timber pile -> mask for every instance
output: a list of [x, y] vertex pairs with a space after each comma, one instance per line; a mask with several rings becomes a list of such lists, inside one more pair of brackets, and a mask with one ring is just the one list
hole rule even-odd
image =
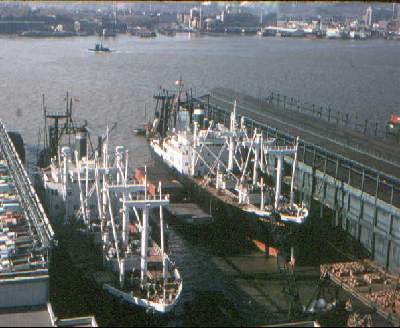
[[387, 275], [377, 268], [375, 268], [367, 263], [363, 263], [360, 261], [354, 261], [352, 262], [343, 262], [335, 263], [331, 264], [321, 265], [321, 272], [327, 271], [331, 274], [335, 275], [337, 278], [357, 287], [358, 286], [364, 286], [372, 284], [383, 284], [387, 285], [391, 283], [390, 279], [386, 279]]
[[400, 290], [398, 289], [391, 289], [387, 290], [381, 290], [367, 295], [367, 298], [381, 308], [386, 312], [392, 314], [400, 314]]
[[349, 316], [347, 322], [346, 327], [373, 327], [371, 315], [365, 315], [363, 316], [356, 312], [350, 315]]
[[325, 269], [339, 278], [344, 277], [355, 276], [359, 274], [362, 274], [367, 273], [367, 269], [362, 263], [358, 262], [354, 261], [356, 262], [343, 262], [325, 265], [321, 265], [321, 272], [325, 271]]
[[372, 284], [376, 284], [383, 283], [384, 281], [384, 280], [380, 273], [368, 273], [370, 274], [365, 274], [364, 273], [363, 278], [367, 283]]
[[349, 278], [347, 282], [352, 287], [359, 287], [366, 286], [367, 284], [367, 282], [363, 279], [359, 277], [357, 277], [353, 276]]
[[[393, 323], [400, 323], [400, 282], [399, 277], [392, 274], [368, 260], [359, 260], [361, 261], [345, 262], [321, 265], [321, 273], [329, 273], [330, 277], [337, 283], [350, 292], [361, 301], [372, 308], [377, 309], [379, 313]], [[352, 317], [349, 317], [348, 326], [359, 327], [364, 326], [368, 326], [363, 317], [358, 314], [354, 313]]]

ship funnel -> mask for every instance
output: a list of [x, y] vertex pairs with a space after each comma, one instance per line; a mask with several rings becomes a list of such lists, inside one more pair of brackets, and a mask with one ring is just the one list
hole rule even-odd
[[204, 117], [203, 124], [204, 129], [208, 129], [209, 127], [209, 121], [208, 117]]
[[78, 154], [78, 159], [81, 160], [82, 158], [87, 156], [87, 133], [86, 129], [83, 128], [76, 133], [75, 140], [75, 150]]
[[203, 128], [204, 120], [204, 109], [200, 108], [196, 108], [195, 110], [194, 108], [193, 116], [194, 122], [197, 122], [200, 129]]
[[101, 158], [102, 156], [103, 140], [102, 136], [98, 136], [98, 147], [97, 145], [98, 157]]

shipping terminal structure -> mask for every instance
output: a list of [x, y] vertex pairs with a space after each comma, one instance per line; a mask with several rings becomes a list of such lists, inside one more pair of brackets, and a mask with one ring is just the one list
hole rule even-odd
[[[86, 264], [84, 269], [86, 277], [117, 298], [155, 313], [166, 313], [172, 311], [180, 298], [183, 284], [179, 271], [167, 255], [164, 244], [163, 208], [169, 203], [169, 199], [162, 192], [161, 182], [156, 192], [150, 194], [146, 181], [140, 184], [132, 178], [128, 165], [128, 151], [122, 146], [117, 146], [114, 153], [110, 154], [109, 146], [110, 132], [116, 125], [99, 138], [97, 147], [93, 148], [86, 123], [74, 122], [72, 116], [72, 99], [67, 96], [65, 113], [48, 113], [44, 107], [45, 128], [47, 130], [44, 149], [39, 160], [42, 170], [40, 183], [44, 188], [45, 198], [48, 205], [51, 219], [57, 232], [72, 237], [65, 239], [78, 240], [77, 244], [67, 243], [68, 251], [73, 259], [79, 258], [79, 252], [87, 251], [93, 263], [101, 262], [101, 266]], [[81, 238], [92, 241], [93, 250], [83, 250], [79, 242]], [[150, 225], [150, 216], [154, 220], [159, 220], [159, 231]]]
[[[146, 166], [133, 175], [129, 166], [129, 152], [124, 146], [110, 147], [113, 132], [117, 127], [116, 123], [94, 142], [87, 122], [74, 121], [72, 113], [72, 99], [67, 93], [65, 111], [48, 113], [43, 96], [44, 130], [44, 143], [38, 159], [39, 171], [36, 188], [41, 191], [50, 220], [48, 219], [7, 132], [0, 121], [0, 253], [1, 257], [0, 268], [0, 308], [46, 305], [52, 310], [48, 300], [49, 280], [48, 267], [54, 236], [59, 237], [73, 263], [86, 279], [117, 299], [152, 313], [165, 314], [173, 311], [182, 298], [183, 282], [180, 271], [168, 253], [168, 228], [164, 223], [165, 212], [177, 196], [168, 193], [180, 183], [167, 185], [169, 181], [149, 180]], [[389, 274], [367, 259], [320, 266], [321, 276], [316, 301], [304, 307], [300, 306], [293, 272], [298, 240], [305, 242], [303, 229], [310, 221], [310, 207], [303, 203], [295, 192], [297, 171], [305, 168], [298, 158], [299, 138], [291, 138], [289, 143], [282, 144], [277, 133], [272, 138], [260, 126], [248, 124], [235, 99], [224, 122], [212, 121], [201, 104], [191, 102], [187, 92], [183, 103], [183, 81], [179, 79], [177, 93], [161, 90], [153, 96], [156, 101], [154, 120], [145, 124], [147, 143], [157, 165], [169, 170], [201, 206], [195, 210], [202, 216], [187, 218], [195, 209], [192, 203], [173, 204], [169, 210], [175, 218], [187, 225], [201, 224], [204, 230], [217, 228], [212, 221], [224, 221], [222, 232], [238, 227], [260, 248], [278, 248], [277, 264], [286, 254], [285, 265], [285, 281], [291, 297], [289, 311], [295, 310], [303, 316], [314, 316], [320, 306], [323, 312], [329, 308], [319, 293], [323, 282], [328, 278], [366, 304], [389, 322], [398, 324], [398, 276]], [[397, 115], [392, 115], [388, 128], [397, 128]], [[66, 325], [50, 316], [52, 325]], [[209, 217], [205, 220], [204, 211], [210, 209]], [[336, 309], [336, 299], [328, 306]], [[290, 162], [290, 169], [283, 164]]]
[[0, 296], [0, 308], [10, 308], [44, 306], [48, 303], [49, 283], [49, 256], [53, 242], [54, 233], [52, 228], [25, 169], [2, 122], [0, 120]]

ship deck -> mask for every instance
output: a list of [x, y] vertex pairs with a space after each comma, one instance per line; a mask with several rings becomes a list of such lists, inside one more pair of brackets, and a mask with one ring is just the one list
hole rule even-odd
[[204, 212], [197, 204], [193, 203], [173, 203], [168, 205], [167, 209], [174, 217], [187, 223], [194, 224], [194, 225], [212, 223], [212, 216]]

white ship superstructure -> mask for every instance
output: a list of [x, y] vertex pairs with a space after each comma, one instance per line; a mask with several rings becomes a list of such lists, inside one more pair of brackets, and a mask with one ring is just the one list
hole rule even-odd
[[[308, 209], [294, 203], [294, 178], [296, 170], [298, 144], [285, 146], [277, 145], [276, 139], [266, 138], [255, 129], [252, 134], [248, 132], [244, 124], [244, 116], [238, 125], [236, 118], [236, 101], [231, 115], [230, 126], [226, 127], [222, 124], [207, 123], [204, 117], [204, 109], [194, 109], [195, 120], [192, 127], [180, 130], [174, 129], [168, 132], [166, 137], [153, 137], [150, 141], [150, 147], [168, 166], [181, 174], [189, 177], [201, 185], [220, 194], [223, 194], [225, 198], [245, 211], [255, 213], [262, 220], [268, 220], [274, 212], [279, 213], [281, 220], [296, 223], [303, 223], [308, 215]], [[281, 191], [282, 180], [283, 160], [285, 156], [293, 158], [290, 195], [289, 199], [284, 198]], [[275, 185], [268, 185], [264, 180], [264, 175], [273, 175], [269, 170], [272, 165], [276, 171], [275, 176]]]
[[[108, 129], [93, 156], [89, 156], [89, 136], [81, 129], [76, 135], [75, 144], [58, 144], [58, 154], [51, 159], [50, 165], [42, 170], [42, 174], [46, 196], [49, 201], [51, 217], [58, 218], [61, 224], [79, 227], [79, 232], [93, 239], [97, 247], [101, 248], [103, 267], [113, 278], [102, 283], [102, 287], [111, 294], [130, 303], [147, 309], [154, 312], [165, 313], [172, 310], [180, 298], [182, 289], [182, 280], [179, 272], [166, 253], [164, 245], [163, 207], [170, 202], [162, 193], [161, 184], [158, 195], [150, 195], [147, 190], [147, 183], [139, 184], [129, 178], [128, 151], [122, 146], [117, 146], [113, 156], [109, 156], [108, 144], [109, 134]], [[149, 220], [151, 216], [160, 220], [160, 246], [154, 240]], [[71, 140], [70, 136], [64, 139]]]

